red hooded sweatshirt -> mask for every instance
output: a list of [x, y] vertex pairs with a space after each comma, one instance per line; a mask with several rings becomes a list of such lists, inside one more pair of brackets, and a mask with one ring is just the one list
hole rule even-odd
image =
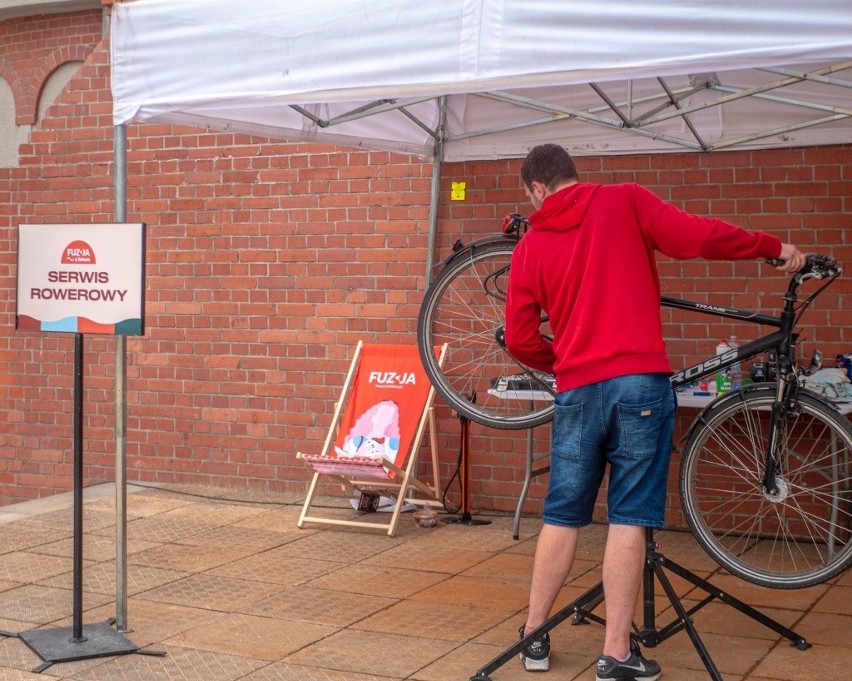
[[[660, 288], [654, 251], [679, 259], [702, 258], [717, 260], [777, 258], [781, 250], [780, 239], [762, 232], [753, 233], [721, 220], [690, 215], [659, 199], [656, 195], [636, 184], [600, 185], [576, 182], [545, 198], [541, 208], [530, 216], [531, 228], [516, 246], [512, 257], [506, 311], [506, 343], [511, 354], [523, 364], [555, 375], [559, 392], [623, 375], [671, 371], [662, 334]], [[548, 315], [554, 339], [552, 344], [542, 337], [539, 324], [542, 312]]]

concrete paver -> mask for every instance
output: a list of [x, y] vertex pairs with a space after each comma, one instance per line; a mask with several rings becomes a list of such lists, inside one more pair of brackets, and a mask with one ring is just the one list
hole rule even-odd
[[[300, 506], [296, 497], [257, 495], [242, 503], [229, 491], [192, 488], [162, 490], [131, 486], [128, 496], [128, 639], [143, 650], [166, 655], [135, 654], [58, 663], [35, 675], [32, 671], [42, 662], [19, 638], [0, 637], [0, 680], [121, 681], [179, 680], [184, 681], [464, 681], [513, 643], [524, 619], [539, 520], [524, 518], [520, 541], [512, 538], [512, 518], [488, 515], [491, 525], [444, 524], [421, 530], [405, 515], [395, 538], [367, 530], [330, 527], [296, 529]], [[802, 652], [781, 636], [722, 603], [711, 602], [693, 615], [693, 621], [725, 681], [846, 681], [852, 666], [852, 575], [849, 571], [825, 584], [794, 591], [768, 589], [743, 582], [719, 569], [687, 532], [657, 532], [662, 553], [809, 640], [813, 647]], [[72, 520], [70, 496], [0, 508], [0, 630], [11, 632], [71, 625]], [[84, 517], [83, 624], [104, 622], [115, 616], [115, 492], [105, 485], [87, 489]], [[594, 622], [573, 626], [570, 619], [552, 630], [552, 671], [544, 677], [569, 681], [593, 681], [595, 661], [603, 641], [603, 628]], [[574, 569], [555, 606], [562, 609], [599, 581], [605, 525], [584, 529]], [[681, 631], [645, 653], [663, 665], [663, 680], [696, 681], [710, 678], [686, 633]], [[675, 616], [658, 583], [655, 588], [655, 625], [663, 628]], [[514, 659], [491, 674], [492, 681], [514, 681], [531, 678]], [[682, 579], [669, 576], [687, 608], [695, 605], [704, 594]], [[344, 499], [328, 499], [342, 516], [357, 515]]]

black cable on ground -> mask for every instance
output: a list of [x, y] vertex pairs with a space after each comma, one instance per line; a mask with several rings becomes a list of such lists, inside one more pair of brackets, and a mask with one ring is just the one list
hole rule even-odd
[[459, 478], [459, 485], [461, 485], [460, 476], [460, 472], [462, 457], [462, 452], [460, 446], [459, 454], [455, 471], [448, 481], [442, 493], [442, 504], [445, 511], [450, 514], [455, 514], [459, 512], [461, 508], [461, 501], [458, 506], [452, 509], [448, 505], [447, 496], [451, 485], [454, 479]]
[[[210, 500], [231, 503], [279, 506], [285, 507], [294, 506], [298, 507], [304, 505], [304, 499], [296, 501], [269, 501], [241, 499], [210, 495], [146, 483], [141, 482], [129, 481], [128, 485], [165, 492], [181, 496], [188, 496]], [[481, 510], [476, 514], [494, 517], [511, 517], [512, 513], [507, 511]], [[316, 508], [337, 509], [342, 507], [337, 506], [313, 504]], [[454, 510], [447, 510], [448, 513], [455, 514], [460, 510], [460, 506]], [[453, 477], [457, 477], [460, 469], [460, 461], [458, 462], [456, 472]], [[98, 482], [86, 486], [93, 487], [104, 483]], [[448, 492], [449, 482], [443, 493], [444, 498]], [[524, 517], [534, 517], [527, 513]], [[443, 508], [447, 509], [446, 501]]]

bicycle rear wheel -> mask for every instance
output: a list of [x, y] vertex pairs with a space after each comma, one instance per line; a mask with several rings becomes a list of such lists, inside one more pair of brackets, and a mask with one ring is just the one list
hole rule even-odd
[[[505, 297], [511, 256], [516, 241], [506, 240], [471, 245], [456, 255], [437, 276], [426, 291], [419, 315], [417, 336], [421, 359], [436, 391], [460, 414], [480, 424], [501, 429], [529, 428], [549, 421], [552, 417], [553, 405], [549, 377], [524, 367], [512, 358], [502, 342], [505, 316]], [[433, 348], [446, 343], [448, 348], [443, 367], [438, 365]]]
[[744, 391], [710, 407], [688, 439], [681, 464], [680, 491], [684, 514], [699, 543], [721, 566], [745, 580], [770, 588], [800, 588], [819, 584], [844, 571], [852, 562], [852, 430], [849, 421], [829, 406], [807, 394], [800, 394], [784, 419], [776, 495], [764, 490], [763, 479], [772, 405], [775, 399], [774, 385]]

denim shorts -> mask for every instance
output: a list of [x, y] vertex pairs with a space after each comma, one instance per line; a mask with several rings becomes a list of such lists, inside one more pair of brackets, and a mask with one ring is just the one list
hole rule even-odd
[[665, 503], [676, 404], [668, 374], [654, 373], [621, 376], [560, 393], [556, 396], [553, 423], [549, 486], [544, 506], [543, 521], [549, 524], [570, 527], [583, 527], [591, 522], [596, 498], [608, 462], [610, 467], [607, 494], [608, 519], [610, 523], [660, 528], [664, 526]]

